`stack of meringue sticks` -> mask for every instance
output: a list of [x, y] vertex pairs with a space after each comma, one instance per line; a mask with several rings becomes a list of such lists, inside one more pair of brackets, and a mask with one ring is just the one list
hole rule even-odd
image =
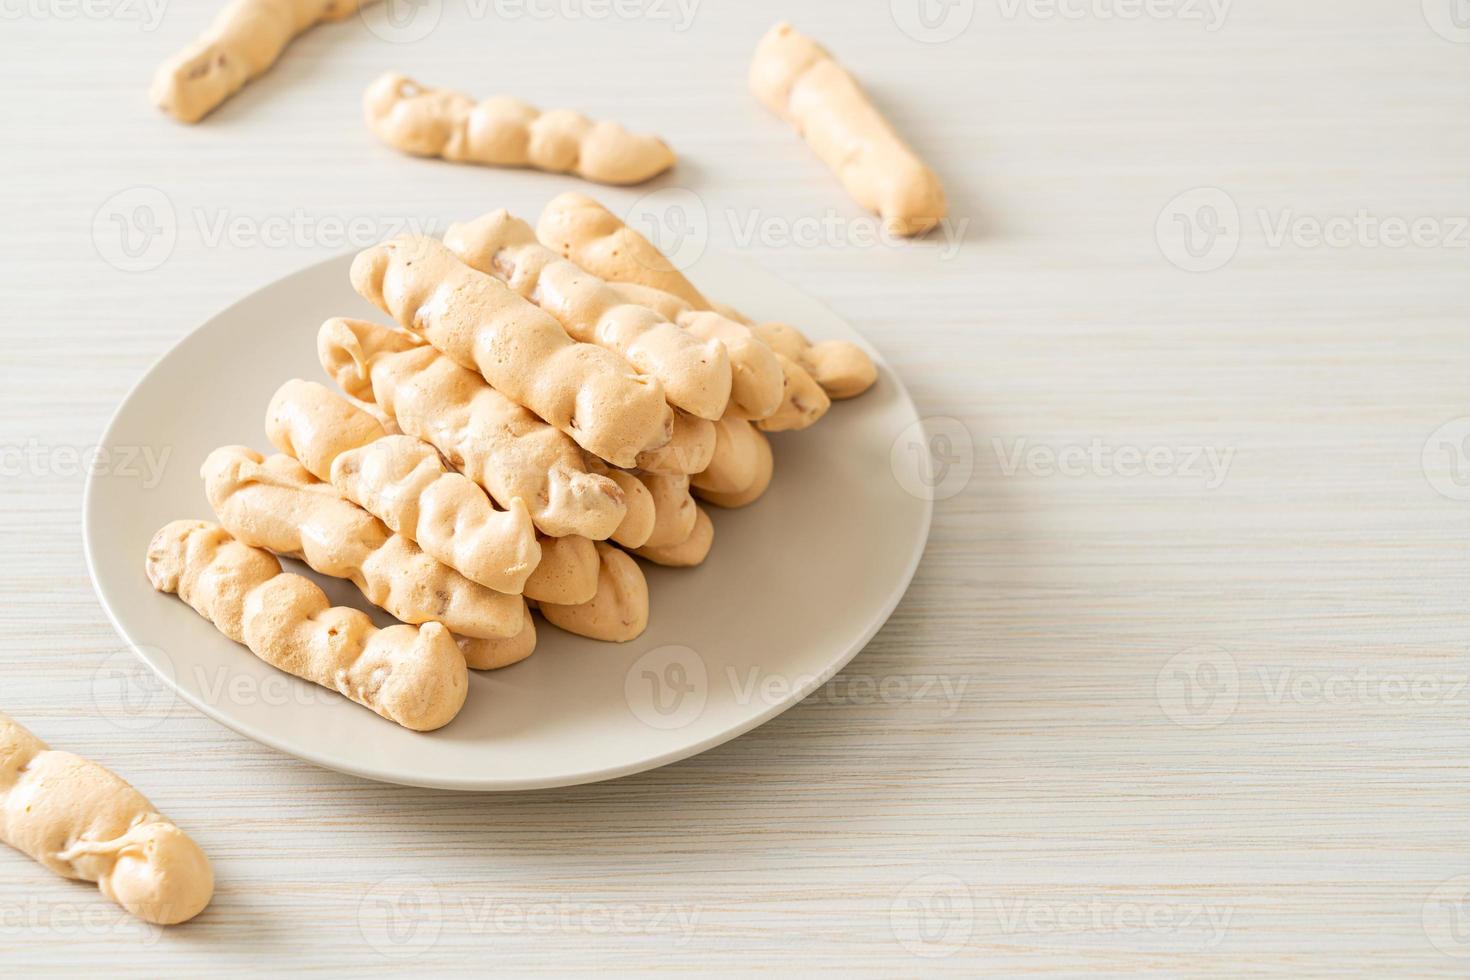
[[[765, 434], [811, 427], [837, 399], [859, 395], [876, 380], [874, 365], [862, 350], [844, 341], [813, 344], [785, 323], [757, 323], [704, 297], [657, 249], [594, 200], [571, 192], [550, 202], [536, 229], [502, 210], [450, 228], [443, 241], [406, 235], [358, 254], [350, 272], [355, 290], [397, 322], [396, 328], [339, 317], [325, 322], [317, 335], [320, 364], [342, 394], [310, 380], [288, 380], [271, 399], [264, 421], [274, 456], [231, 445], [211, 452], [200, 472], [218, 524], [181, 519], [161, 528], [149, 545], [145, 569], [155, 589], [176, 594], [224, 633], [276, 668], [334, 690], [409, 730], [430, 731], [450, 723], [467, 699], [469, 669], [492, 670], [526, 659], [537, 646], [533, 608], [552, 626], [593, 639], [622, 643], [638, 636], [649, 622], [649, 589], [635, 556], [658, 565], [690, 568], [706, 560], [715, 526], [699, 502], [730, 509], [754, 503], [770, 485], [774, 459]], [[333, 606], [310, 579], [282, 571], [277, 555], [298, 559], [322, 575], [349, 580], [401, 623], [379, 630], [362, 610]]]

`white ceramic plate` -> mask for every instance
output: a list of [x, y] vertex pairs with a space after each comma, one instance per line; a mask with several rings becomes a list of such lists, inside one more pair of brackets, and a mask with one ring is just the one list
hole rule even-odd
[[[499, 672], [472, 674], [468, 702], [454, 723], [430, 735], [410, 733], [329, 691], [280, 674], [225, 638], [178, 598], [154, 592], [143, 571], [145, 548], [155, 530], [174, 518], [213, 518], [196, 471], [210, 449], [235, 442], [270, 452], [262, 430], [265, 407], [278, 384], [292, 377], [325, 380], [314, 356], [317, 327], [331, 315], [354, 315], [385, 322], [348, 284], [349, 255], [295, 273], [241, 300], [188, 335], [151, 369], [122, 403], [101, 441], [111, 465], [94, 467], [84, 502], [84, 548], [98, 596], [118, 630], [165, 683], [205, 714], [252, 739], [316, 764], [375, 780], [461, 790], [508, 790], [569, 785], [626, 775], [687, 758], [746, 732], [791, 706], [846, 665], [886, 621], [912, 578], [926, 541], [933, 505], [900, 486], [889, 457], [899, 435], [916, 432], [917, 413], [903, 386], [880, 359], [878, 383], [862, 397], [838, 403], [814, 429], [774, 436], [776, 467], [771, 490], [756, 504], [734, 512], [712, 508], [716, 545], [704, 566], [688, 571], [645, 566], [651, 594], [650, 626], [642, 637], [621, 646], [579, 639], [539, 621], [539, 648], [530, 659]], [[693, 272], [712, 296], [736, 297], [748, 315], [792, 321], [815, 339], [863, 340], [832, 312], [772, 275], [728, 259], [707, 255]], [[158, 481], [122, 460], [146, 451], [168, 460]], [[365, 605], [351, 585], [314, 576], [337, 604]]]

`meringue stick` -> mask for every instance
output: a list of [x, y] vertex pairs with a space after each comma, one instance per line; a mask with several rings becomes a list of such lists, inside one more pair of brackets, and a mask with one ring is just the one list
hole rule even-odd
[[707, 467], [715, 449], [716, 434], [714, 422], [675, 410], [672, 438], [664, 446], [638, 454], [636, 467], [645, 471], [678, 475], [697, 473]]
[[721, 343], [729, 353], [733, 376], [729, 415], [750, 420], [767, 419], [783, 411], [787, 385], [785, 369], [779, 357], [747, 327], [712, 312], [687, 310], [677, 317], [678, 323], [692, 335]]
[[537, 640], [534, 618], [528, 604], [522, 600], [523, 613], [522, 628], [515, 636], [504, 639], [473, 638], [458, 636], [454, 637], [468, 668], [475, 670], [494, 670], [515, 664], [527, 658], [535, 651]]
[[340, 495], [333, 486], [317, 481], [295, 460], [281, 453], [267, 459], [246, 447], [231, 446], [214, 450], [201, 468], [207, 496], [223, 527], [243, 543], [302, 560], [320, 574], [352, 581], [369, 601], [410, 625], [439, 622], [452, 631], [473, 638], [510, 638], [522, 628], [521, 597], [499, 593], [473, 582], [424, 553], [414, 541], [390, 531], [382, 522]]
[[691, 485], [698, 490], [724, 494], [736, 494], [749, 489], [760, 477], [762, 458], [761, 447], [766, 438], [750, 423], [740, 419], [728, 418], [716, 423], [717, 439], [716, 450], [709, 467], [702, 472], [691, 477]]
[[642, 473], [637, 476], [648, 489], [654, 501], [656, 516], [655, 528], [642, 547], [653, 548], [669, 547], [685, 541], [692, 532], [695, 526], [697, 507], [690, 493], [690, 477], [685, 475], [675, 476]]
[[[700, 499], [717, 506], [729, 509], [747, 506], [762, 496], [769, 487], [773, 476], [774, 459], [769, 440], [757, 430], [750, 445], [754, 452], [754, 477], [740, 490], [724, 491], [701, 487], [694, 489]], [[734, 450], [734, 455], [744, 457], [744, 447]]]
[[[541, 242], [609, 283], [627, 302], [646, 307], [683, 326], [690, 312], [712, 311], [751, 329], [755, 336], [808, 371], [832, 398], [851, 397], [867, 389], [877, 376], [867, 352], [847, 341], [827, 341], [812, 345], [799, 332], [782, 323], [757, 324], [730, 307], [707, 299], [653, 245], [592, 198], [572, 192], [558, 196], [544, 208], [536, 229]], [[739, 370], [737, 352], [731, 349], [732, 368]], [[760, 417], [747, 407], [747, 417]]]
[[603, 281], [539, 243], [530, 225], [501, 209], [467, 223], [451, 225], [444, 237], [445, 244], [468, 266], [501, 279], [518, 294], [554, 316], [573, 339], [607, 348], [623, 357], [639, 371], [660, 381], [670, 405], [711, 421], [724, 414], [731, 392], [731, 362], [722, 344], [691, 335], [652, 310], [627, 303]]
[[335, 691], [403, 727], [428, 732], [448, 724], [462, 708], [468, 691], [466, 659], [447, 629], [436, 621], [417, 627], [399, 624], [379, 630], [364, 611], [332, 606], [320, 588], [303, 576], [283, 572], [278, 560], [266, 550], [244, 544], [217, 525], [185, 519], [168, 524], [155, 535], [148, 548], [146, 572], [155, 590], [176, 594], [231, 639], [248, 647], [258, 658], [283, 671]]
[[707, 513], [701, 508], [696, 508], [696, 522], [689, 536], [680, 543], [663, 547], [646, 546], [635, 550], [634, 554], [660, 565], [680, 568], [697, 566], [705, 560], [712, 546], [714, 533], [713, 523]]
[[[652, 244], [591, 198], [568, 192], [552, 200], [543, 211], [536, 231], [542, 242], [589, 272], [611, 283], [624, 300], [652, 308], [703, 339], [721, 339], [729, 353], [732, 370], [731, 408], [736, 414], [747, 419], [766, 420], [763, 427], [771, 431], [804, 428], [822, 417], [831, 402], [800, 364], [770, 350], [748, 325], [712, 311], [714, 307]], [[654, 289], [668, 295], [655, 299]]]
[[232, 0], [220, 13], [206, 33], [156, 69], [149, 96], [156, 105], [182, 123], [195, 123], [271, 67], [293, 39], [318, 23], [343, 20], [376, 0]]
[[549, 248], [605, 281], [637, 283], [672, 294], [695, 310], [711, 309], [710, 303], [661, 251], [591, 197], [577, 192], [566, 192], [551, 200], [543, 210], [535, 229], [538, 239]]
[[529, 167], [554, 173], [571, 173], [592, 181], [616, 185], [639, 184], [668, 169], [676, 160], [673, 152], [660, 138], [632, 133], [614, 122], [594, 121], [568, 108], [543, 112], [520, 100], [500, 95], [479, 102], [454, 91], [426, 87], [399, 73], [388, 72], [379, 77], [364, 93], [363, 108], [368, 126], [381, 141], [409, 155], [443, 158], [447, 161], [509, 167]]
[[772, 350], [800, 365], [816, 382], [830, 399], [848, 399], [861, 394], [875, 383], [877, 376], [876, 366], [870, 356], [855, 344], [845, 341], [827, 341], [813, 343], [794, 327], [780, 322], [765, 322], [749, 325], [752, 332]]
[[624, 494], [627, 508], [624, 519], [610, 538], [624, 548], [635, 548], [644, 545], [654, 531], [657, 519], [655, 500], [649, 489], [637, 476], [627, 471], [608, 468], [605, 474], [617, 483]]
[[773, 351], [794, 361], [807, 371], [831, 399], [844, 399], [854, 397], [866, 391], [876, 380], [876, 368], [871, 358], [861, 347], [846, 341], [827, 341], [813, 343], [795, 328], [785, 323], [772, 321], [757, 323], [728, 305], [716, 302], [713, 306], [714, 312], [746, 326]]
[[526, 598], [539, 602], [563, 605], [575, 605], [591, 600], [597, 591], [600, 561], [595, 543], [588, 539], [576, 536], [566, 536], [558, 538], [546, 537], [541, 538], [542, 560], [526, 583], [525, 594]]
[[659, 381], [639, 374], [623, 358], [601, 347], [575, 342], [553, 317], [521, 298], [501, 281], [464, 265], [443, 243], [421, 236], [404, 236], [361, 252], [352, 265], [352, 282], [358, 293], [465, 368], [477, 369], [491, 386], [571, 437], [586, 450], [616, 466], [632, 467], [639, 453], [667, 444], [672, 435], [672, 414]]
[[490, 387], [476, 372], [460, 367], [438, 351], [401, 332], [363, 321], [333, 318], [318, 333], [318, 357], [328, 376], [350, 397], [369, 402], [393, 418], [401, 430], [434, 446], [453, 466], [485, 489], [498, 505], [509, 510], [516, 498], [524, 499], [536, 528], [550, 536], [578, 535], [599, 540], [614, 534], [628, 514], [624, 493], [612, 478], [592, 471], [586, 454], [567, 436]]
[[821, 160], [831, 168], [852, 197], [862, 206], [881, 215], [886, 226], [894, 233], [909, 236], [922, 234], [938, 224], [946, 212], [945, 194], [937, 175], [906, 145], [886, 118], [875, 108], [855, 78], [838, 64], [824, 48], [782, 21], [771, 28], [758, 45], [749, 73], [750, 89], [759, 100], [802, 135]]
[[754, 419], [770, 417], [781, 408], [785, 381], [781, 363], [776, 354], [747, 326], [722, 315], [707, 311], [697, 311], [672, 294], [633, 283], [618, 282], [607, 284], [624, 301], [652, 309], [695, 336], [712, 342], [718, 341], [726, 350], [732, 373], [731, 395], [727, 411], [740, 417]]
[[576, 605], [539, 604], [540, 612], [549, 623], [573, 634], [609, 642], [626, 642], [639, 636], [647, 626], [649, 611], [647, 583], [642, 571], [630, 556], [612, 546], [599, 542], [596, 547], [600, 560], [597, 591], [592, 600]]
[[315, 478], [332, 484], [342, 495], [385, 523], [390, 529], [419, 544], [427, 554], [483, 586], [503, 593], [518, 594], [541, 557], [535, 530], [523, 499], [514, 498], [509, 509], [497, 512], [483, 490], [469, 478], [446, 467], [436, 449], [413, 436], [389, 436], [375, 418], [314, 381], [291, 380], [278, 389], [267, 410], [267, 436], [276, 448], [297, 459]]
[[127, 782], [101, 765], [67, 752], [54, 750], [6, 714], [0, 712], [0, 839], [61, 877], [96, 883], [102, 894], [139, 919], [157, 925], [174, 925], [194, 918], [209, 904], [215, 887], [211, 864], [196, 843]]

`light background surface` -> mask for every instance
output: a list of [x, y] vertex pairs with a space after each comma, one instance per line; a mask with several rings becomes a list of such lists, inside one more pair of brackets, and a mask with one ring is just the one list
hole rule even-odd
[[[1470, 793], [1467, 393], [1470, 27], [1455, 29], [1452, 0], [1156, 3], [1015, 1], [939, 4], [941, 41], [886, 3], [701, 2], [684, 30], [675, 5], [501, 4], [445, 0], [426, 38], [386, 40], [356, 21], [311, 32], [271, 73], [198, 128], [174, 126], [146, 104], [151, 69], [212, 17], [214, 3], [171, 1], [156, 22], [142, 4], [29, 0], [0, 6], [6, 357], [0, 362], [1, 706], [48, 740], [111, 765], [198, 838], [215, 861], [220, 891], [201, 921], [161, 936], [130, 924], [91, 892], [0, 851], [0, 960], [18, 972], [474, 969], [525, 973], [782, 968], [883, 976], [938, 972], [1463, 974], [1470, 962], [1470, 859], [1463, 834]], [[389, 67], [438, 83], [579, 108], [665, 135], [682, 154], [679, 170], [648, 187], [602, 194], [615, 209], [679, 186], [697, 194], [703, 239], [784, 275], [850, 319], [892, 362], [949, 443], [961, 487], [939, 503], [927, 559], [890, 624], [835, 683], [760, 730], [695, 760], [609, 784], [492, 798], [410, 790], [333, 775], [255, 745], [142, 686], [91, 593], [80, 548], [81, 479], [72, 454], [95, 443], [115, 403], [161, 352], [217, 309], [282, 274], [413, 222], [431, 229], [499, 205], [530, 215], [572, 179], [413, 162], [376, 145], [357, 118], [360, 89]], [[830, 44], [946, 180], [963, 243], [867, 244], [868, 223], [797, 139], [745, 94], [744, 70], [755, 39], [782, 14]], [[144, 205], [174, 230], [172, 249], [127, 272], [114, 219]], [[1224, 478], [1190, 461], [1196, 449], [1214, 449]], [[1139, 454], [1155, 472], [1120, 476]]]

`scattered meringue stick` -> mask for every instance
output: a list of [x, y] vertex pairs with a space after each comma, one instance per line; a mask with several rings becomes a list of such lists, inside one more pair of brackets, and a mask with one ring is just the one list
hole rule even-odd
[[285, 383], [270, 401], [266, 421], [267, 436], [276, 448], [297, 459], [317, 479], [330, 483], [345, 497], [421, 547], [430, 556], [485, 587], [507, 594], [520, 594], [541, 557], [535, 530], [523, 499], [514, 498], [507, 510], [497, 511], [481, 487], [462, 474], [447, 469], [435, 448], [409, 435], [388, 435], [377, 420], [320, 384], [297, 379]]
[[833, 59], [828, 51], [783, 21], [771, 28], [758, 45], [749, 73], [750, 89], [759, 100], [802, 135], [820, 159], [831, 168], [852, 197], [866, 209], [879, 213], [890, 232], [907, 236], [920, 235], [937, 225], [947, 212], [944, 190], [936, 174], [906, 145], [886, 118], [875, 108], [855, 78]]
[[714, 451], [716, 438], [715, 423], [676, 409], [672, 438], [664, 446], [640, 453], [636, 461], [637, 468], [645, 471], [676, 475], [697, 473], [707, 467]]
[[255, 78], [267, 71], [293, 39], [318, 23], [342, 21], [376, 0], [232, 0], [220, 13], [206, 33], [156, 69], [150, 92], [151, 100], [161, 109], [184, 124], [197, 122]]
[[684, 568], [697, 566], [705, 560], [712, 546], [714, 534], [713, 524], [709, 516], [703, 509], [696, 506], [696, 521], [688, 537], [683, 542], [663, 547], [646, 546], [633, 551], [636, 555], [663, 566]]
[[549, 623], [568, 632], [593, 639], [611, 642], [627, 642], [639, 636], [647, 626], [649, 613], [649, 598], [646, 580], [637, 563], [629, 555], [600, 541], [596, 546], [600, 561], [597, 592], [590, 601], [576, 605], [539, 604], [540, 612]]
[[323, 575], [351, 580], [369, 601], [414, 626], [437, 621], [454, 632], [472, 638], [511, 638], [523, 628], [523, 604], [520, 597], [498, 593], [474, 582], [430, 557], [408, 538], [390, 531], [381, 521], [340, 495], [333, 486], [316, 480], [295, 459], [280, 453], [267, 459], [246, 447], [226, 446], [212, 452], [202, 467], [207, 497], [225, 530], [246, 544], [300, 560]]
[[723, 416], [731, 396], [731, 363], [723, 344], [682, 330], [655, 311], [629, 303], [604, 282], [541, 244], [527, 223], [500, 209], [467, 223], [451, 225], [444, 237], [445, 244], [468, 266], [500, 279], [522, 297], [554, 316], [572, 338], [581, 342], [595, 344], [617, 353], [643, 374], [658, 379], [671, 406], [712, 421]]
[[196, 917], [210, 902], [215, 888], [211, 864], [197, 844], [132, 786], [105, 767], [70, 753], [53, 749], [6, 714], [0, 712], [0, 839], [61, 877], [96, 883], [103, 895], [139, 919], [157, 925], [174, 925]]
[[467, 667], [474, 670], [495, 670], [515, 664], [529, 657], [536, 649], [537, 635], [533, 617], [528, 603], [522, 599], [522, 627], [515, 636], [503, 639], [473, 638], [455, 635], [454, 639], [463, 655]]
[[624, 492], [612, 478], [597, 472], [585, 453], [568, 437], [490, 387], [476, 372], [461, 367], [437, 350], [404, 333], [364, 321], [335, 318], [324, 323], [318, 335], [318, 356], [327, 374], [349, 397], [371, 404], [395, 420], [401, 430], [434, 446], [454, 467], [484, 488], [495, 502], [508, 510], [516, 498], [524, 499], [537, 529], [550, 536], [577, 535], [597, 540], [612, 536], [629, 514]]
[[360, 252], [352, 266], [351, 279], [358, 293], [465, 368], [476, 369], [493, 388], [567, 434], [588, 451], [616, 466], [633, 467], [639, 453], [667, 444], [672, 435], [673, 418], [659, 381], [637, 373], [621, 356], [603, 348], [574, 341], [555, 318], [520, 297], [500, 280], [464, 265], [442, 242], [422, 236], [403, 236]]
[[554, 173], [572, 173], [591, 181], [616, 185], [638, 184], [672, 167], [676, 157], [666, 143], [656, 137], [632, 133], [614, 122], [594, 121], [568, 108], [543, 112], [517, 99], [501, 95], [478, 102], [458, 92], [426, 87], [399, 73], [388, 72], [379, 77], [366, 91], [362, 102], [368, 126], [380, 140], [404, 153], [426, 157], [440, 157], [448, 161], [507, 167], [529, 167]]
[[745, 486], [736, 490], [722, 490], [712, 489], [706, 480], [706, 486], [697, 487], [695, 491], [703, 501], [723, 508], [732, 509], [747, 506], [761, 497], [769, 487], [773, 476], [774, 459], [769, 440], [760, 431], [750, 430], [754, 436], [748, 447], [742, 446], [732, 449], [732, 453], [741, 458], [741, 465], [726, 472], [731, 476], [737, 469], [741, 472], [747, 472], [745, 465], [750, 458], [745, 454], [753, 449], [753, 466], [754, 474]]
[[719, 339], [728, 349], [732, 370], [731, 410], [743, 418], [760, 420], [769, 431], [805, 428], [821, 418], [831, 401], [799, 363], [773, 351], [747, 324], [713, 311], [713, 306], [652, 244], [589, 196], [570, 192], [558, 196], [544, 208], [535, 232], [544, 245], [611, 284], [625, 301], [648, 307], [704, 339]]
[[179, 519], [157, 531], [147, 550], [146, 573], [155, 590], [176, 594], [232, 640], [249, 648], [258, 658], [281, 670], [334, 691], [404, 727], [416, 731], [431, 731], [450, 723], [463, 706], [468, 690], [466, 660], [449, 631], [436, 621], [418, 627], [398, 624], [379, 630], [364, 611], [332, 605], [319, 587], [303, 576], [284, 572], [277, 558], [265, 549], [244, 544], [215, 523]]

